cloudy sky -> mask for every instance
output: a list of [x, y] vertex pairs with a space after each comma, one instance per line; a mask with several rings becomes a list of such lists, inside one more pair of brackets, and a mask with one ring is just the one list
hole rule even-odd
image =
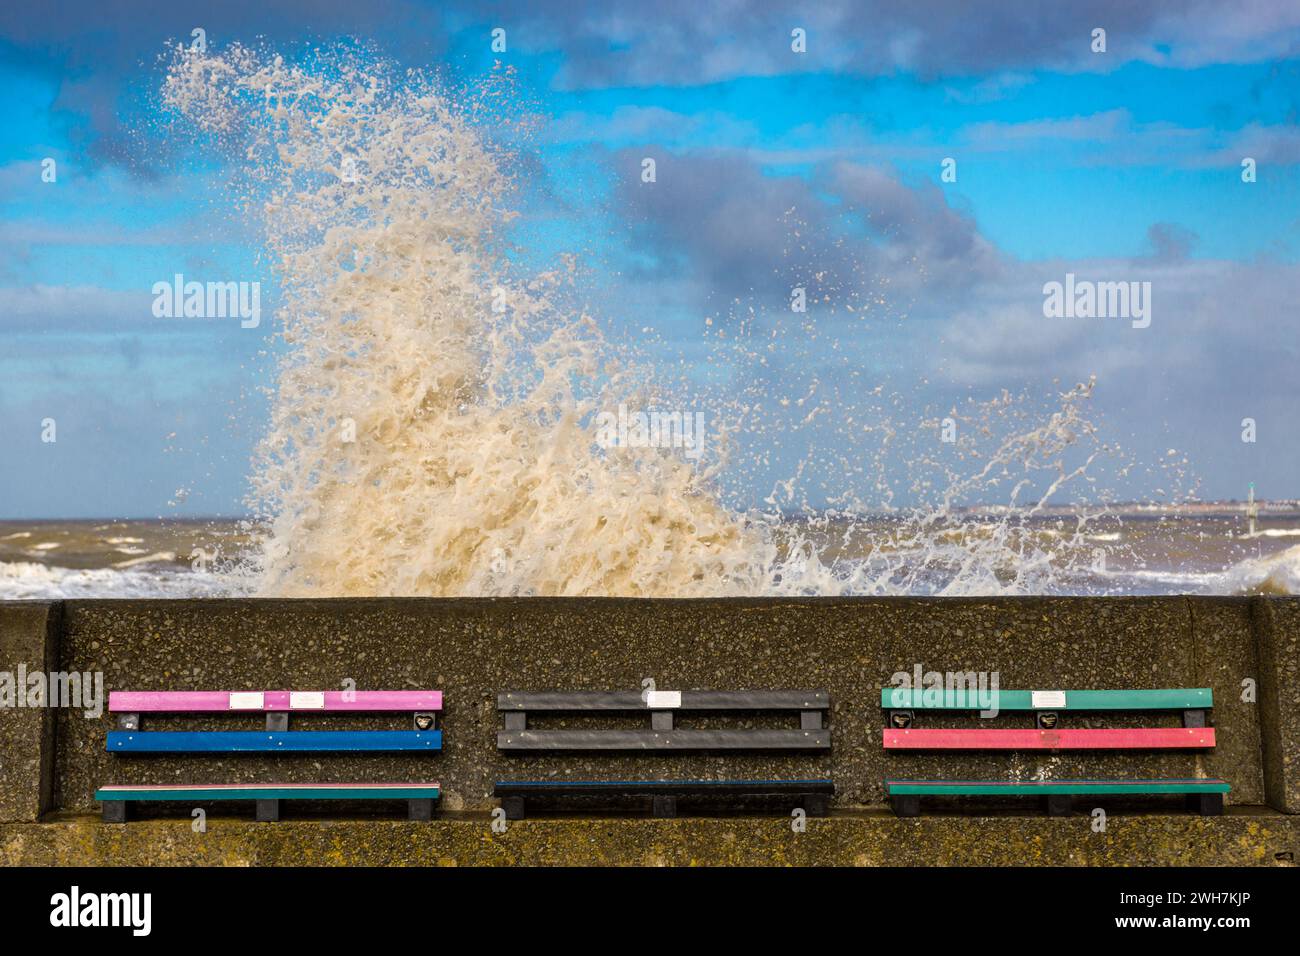
[[[55, 0], [38, 6], [7, 4], [0, 19], [0, 518], [238, 514], [251, 450], [263, 423], [271, 325], [155, 320], [150, 311], [152, 283], [172, 275], [269, 278], [255, 243], [234, 227], [211, 187], [213, 168], [157, 134], [154, 113], [164, 46], [204, 27], [210, 47], [260, 39], [290, 56], [305, 43], [358, 38], [405, 65], [439, 68], [451, 82], [472, 82], [500, 61], [516, 69], [522, 99], [545, 120], [526, 148], [522, 233], [546, 232], [545, 252], [570, 246], [590, 261], [585, 295], [610, 334], [705, 365], [707, 335], [774, 325], [796, 285], [807, 288], [815, 333], [760, 370], [773, 389], [794, 395], [815, 372], [843, 404], [879, 385], [913, 405], [914, 417], [1009, 391], [1042, 396], [1096, 376], [1095, 415], [1139, 465], [1185, 453], [1205, 497], [1242, 497], [1249, 481], [1266, 497], [1300, 497], [1300, 345], [1295, 298], [1300, 294], [1300, 5], [1271, 2], [1081, 2], [1065, 5], [941, 2], [522, 2], [476, 3]], [[1136, 329], [1126, 318], [1046, 318], [1042, 286], [1070, 274], [1083, 281], [1151, 283], [1150, 326]], [[814, 429], [775, 453], [772, 475], [746, 472], [755, 493], [820, 439]], [[1141, 468], [1115, 490], [1138, 499], [1155, 491]], [[645, 157], [656, 159], [657, 188], [646, 189], [639, 176]], [[506, 29], [507, 52], [491, 52], [491, 30]], [[44, 420], [57, 422], [57, 443], [41, 442]], [[44, 159], [56, 160], [57, 183], [42, 182]], [[1257, 441], [1241, 441], [1245, 418], [1254, 419]], [[806, 52], [791, 49], [796, 27], [806, 35]], [[1105, 29], [1105, 52], [1093, 51], [1095, 29]], [[944, 160], [955, 159], [955, 182], [943, 179]]]

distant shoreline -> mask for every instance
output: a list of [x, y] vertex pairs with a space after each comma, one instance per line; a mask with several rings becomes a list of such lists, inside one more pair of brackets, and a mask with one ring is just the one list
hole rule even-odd
[[[1247, 502], [1234, 499], [1164, 505], [1132, 502], [1103, 505], [1047, 505], [1024, 517], [1030, 521], [1051, 518], [1073, 517], [1085, 515], [1100, 519], [1121, 519], [1130, 520], [1169, 517], [1209, 517], [1232, 518], [1246, 515]], [[0, 517], [0, 527], [22, 525], [56, 524], [65, 525], [109, 525], [147, 522], [162, 525], [199, 525], [222, 523], [260, 522], [248, 515], [212, 516], [55, 517]], [[964, 518], [999, 517], [1029, 510], [1032, 506], [1027, 503], [1015, 507], [1001, 504], [955, 506], [950, 509], [952, 516]], [[1259, 517], [1300, 519], [1300, 499], [1260, 500], [1255, 502]], [[912, 512], [905, 507], [896, 510], [853, 513], [852, 517], [867, 521], [891, 521], [909, 516]], [[821, 511], [785, 512], [783, 518], [797, 520], [827, 516], [844, 517], [849, 514], [832, 508]]]

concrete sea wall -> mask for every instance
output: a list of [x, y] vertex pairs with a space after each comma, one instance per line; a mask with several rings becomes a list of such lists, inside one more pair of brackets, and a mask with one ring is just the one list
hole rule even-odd
[[[75, 709], [0, 709], [0, 825], [15, 824], [28, 848], [55, 838], [48, 827], [96, 809], [92, 791], [103, 783], [286, 781], [440, 780], [448, 813], [481, 814], [493, 806], [493, 780], [525, 777], [832, 776], [837, 815], [882, 813], [885, 776], [1218, 776], [1233, 784], [1228, 801], [1270, 834], [1251, 845], [1262, 861], [1294, 855], [1300, 799], [1300, 598], [1150, 598], [624, 600], [620, 599], [455, 599], [87, 601], [0, 603], [0, 670], [103, 672], [106, 689], [335, 689], [353, 680], [357, 689], [435, 688], [445, 691], [444, 751], [437, 755], [112, 757], [103, 746], [111, 715], [88, 719]], [[1212, 687], [1218, 746], [1211, 752], [900, 755], [882, 751], [879, 691], [893, 672], [928, 670], [997, 672], [1002, 688]], [[826, 688], [831, 696], [832, 751], [827, 755], [502, 755], [496, 751], [495, 693], [508, 689], [636, 689], [649, 677], [662, 689]], [[147, 718], [148, 728], [251, 729], [250, 718]], [[310, 717], [310, 727], [395, 727], [398, 717]], [[991, 726], [1023, 725], [1025, 716], [996, 717]], [[1175, 828], [1217, 825], [1181, 817]], [[661, 821], [627, 821], [630, 833]], [[1054, 824], [1021, 816], [1027, 829]], [[67, 848], [38, 856], [51, 860], [66, 858]], [[1140, 719], [1176, 724], [1175, 714]], [[687, 827], [709, 827], [705, 822], [662, 821]]]

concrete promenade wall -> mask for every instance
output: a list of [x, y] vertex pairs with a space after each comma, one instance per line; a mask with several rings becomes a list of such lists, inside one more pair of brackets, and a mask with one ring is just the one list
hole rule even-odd
[[1010, 865], [1089, 866], [1293, 866], [1300, 857], [1300, 816], [1235, 808], [1223, 817], [1205, 818], [1183, 813], [1111, 815], [1105, 832], [1094, 832], [1087, 814], [1058, 819], [1039, 815], [966, 816], [937, 814], [902, 820], [883, 810], [838, 811], [829, 818], [808, 818], [805, 832], [794, 832], [790, 818], [777, 814], [718, 817], [688, 816], [668, 820], [633, 816], [534, 816], [494, 833], [485, 814], [442, 813], [429, 822], [415, 823], [393, 818], [285, 819], [275, 825], [252, 822], [251, 813], [210, 820], [206, 834], [193, 833], [190, 818], [137, 820], [125, 826], [102, 824], [94, 815], [56, 816], [41, 824], [0, 824], [0, 865], [199, 865], [422, 866], [510, 865], [981, 866]]
[[[0, 670], [103, 671], [106, 689], [332, 689], [352, 679], [358, 689], [436, 688], [445, 691], [444, 750], [440, 755], [111, 757], [103, 745], [114, 718], [87, 719], [75, 710], [0, 709], [0, 822], [32, 823], [46, 813], [93, 813], [96, 785], [119, 783], [424, 779], [442, 782], [446, 811], [487, 811], [494, 779], [545, 776], [833, 776], [837, 811], [883, 807], [882, 779], [887, 776], [1206, 775], [1230, 780], [1229, 803], [1300, 814], [1300, 598], [1157, 598], [605, 600], [601, 599], [126, 600], [0, 603]], [[1218, 747], [1208, 753], [887, 755], [881, 750], [879, 690], [894, 672], [917, 666], [938, 671], [998, 671], [1002, 688], [1213, 687]], [[505, 756], [495, 751], [496, 691], [507, 689], [636, 689], [646, 677], [664, 689], [827, 688], [832, 696], [832, 753], [820, 756], [737, 755]], [[249, 728], [249, 718], [148, 718], [148, 727]], [[394, 717], [313, 717], [297, 726], [394, 727]], [[1024, 715], [1003, 715], [993, 725], [1023, 724]], [[1258, 689], [1255, 701], [1242, 700], [1247, 679]]]

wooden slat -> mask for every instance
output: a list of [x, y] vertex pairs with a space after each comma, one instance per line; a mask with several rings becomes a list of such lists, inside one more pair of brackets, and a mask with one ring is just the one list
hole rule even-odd
[[592, 750], [623, 751], [757, 750], [824, 750], [830, 748], [830, 732], [826, 730], [780, 730], [776, 729], [730, 730], [677, 729], [672, 731], [630, 730], [544, 730], [500, 731], [497, 736], [498, 749], [504, 751], [563, 751]]
[[501, 796], [516, 794], [531, 795], [601, 793], [648, 794], [658, 792], [669, 792], [680, 795], [714, 793], [758, 794], [813, 793], [834, 793], [833, 781], [826, 779], [809, 780], [611, 780], [599, 781], [577, 780], [499, 781], [494, 784], [494, 795]]
[[359, 752], [375, 752], [438, 751], [442, 745], [441, 731], [237, 731], [183, 732], [161, 731], [110, 731], [107, 736], [107, 752], [114, 753]]
[[1215, 746], [1214, 728], [1122, 728], [1038, 730], [1034, 729], [955, 729], [923, 728], [891, 729], [883, 731], [884, 748], [892, 750], [1038, 750], [1211, 748]]
[[[541, 711], [564, 712], [600, 711], [643, 711], [649, 709], [640, 691], [508, 691], [497, 694], [497, 708], [501, 711]], [[681, 692], [681, 711], [736, 710], [780, 710], [795, 711], [828, 709], [830, 704], [829, 692], [821, 690], [731, 691], [691, 690]]]
[[[109, 711], [114, 712], [139, 713], [183, 713], [298, 710], [290, 699], [293, 694], [321, 694], [324, 706], [318, 709], [329, 711], [388, 712], [441, 711], [443, 692], [434, 690], [396, 691], [377, 690], [367, 691], [280, 691], [111, 691], [109, 697]], [[231, 694], [262, 695], [261, 707], [231, 707]]]
[[440, 785], [435, 782], [424, 783], [282, 784], [219, 784], [128, 786], [107, 785], [94, 792], [97, 801], [177, 801], [198, 800], [209, 801], [275, 799], [435, 799], [440, 796]]
[[1033, 706], [1031, 690], [1002, 690], [980, 693], [977, 689], [955, 688], [949, 691], [936, 689], [889, 687], [881, 691], [881, 705], [883, 709], [938, 710], [968, 711], [995, 708], [1002, 711], [1050, 710], [1096, 711], [1209, 709], [1213, 707], [1213, 694], [1210, 688], [1116, 690], [1063, 690], [1066, 700], [1065, 706]]
[[1128, 794], [1228, 793], [1231, 788], [1226, 782], [1218, 779], [1148, 779], [1144, 780], [1065, 780], [1043, 781], [964, 781], [888, 780], [884, 783], [889, 796], [946, 794], [953, 795]]

